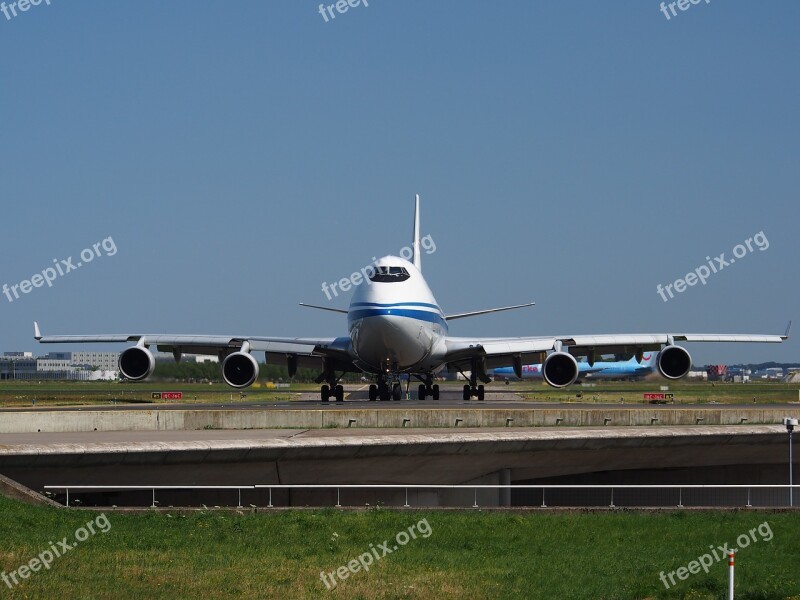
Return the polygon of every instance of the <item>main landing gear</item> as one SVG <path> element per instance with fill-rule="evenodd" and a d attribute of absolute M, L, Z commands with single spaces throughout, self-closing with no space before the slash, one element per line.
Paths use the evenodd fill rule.
<path fill-rule="evenodd" d="M 344 398 L 344 393 L 342 384 L 332 384 L 330 385 L 326 384 L 321 386 L 321 398 L 322 402 L 328 402 L 332 396 L 337 402 L 343 402 Z"/>
<path fill-rule="evenodd" d="M 473 397 L 477 397 L 478 401 L 484 401 L 485 395 L 485 389 L 484 385 L 473 386 L 466 384 L 463 388 L 463 400 L 468 401 Z"/>
<path fill-rule="evenodd" d="M 474 360 L 469 378 L 469 384 L 465 384 L 463 388 L 463 401 L 470 401 L 472 397 L 477 397 L 478 401 L 484 401 L 485 397 L 485 389 L 483 384 L 478 385 L 478 363 Z M 492 381 L 482 374 L 482 381 L 487 383 Z M 464 375 L 463 370 L 461 375 Z"/>
<path fill-rule="evenodd" d="M 369 385 L 369 400 L 374 401 L 378 400 L 385 401 L 393 400 L 400 401 L 410 389 L 410 379 L 407 383 L 406 389 L 403 391 L 403 384 L 399 382 L 388 383 L 382 374 L 376 384 Z M 421 383 L 418 389 L 420 401 L 430 397 L 434 400 L 438 400 L 440 394 L 438 385 L 433 384 L 433 378 L 430 374 L 422 376 L 414 374 L 413 377 L 417 378 Z"/>
<path fill-rule="evenodd" d="M 337 377 L 335 370 L 326 366 L 326 367 L 317 379 L 316 383 L 326 382 L 321 387 L 320 396 L 322 402 L 328 402 L 332 397 L 339 403 L 344 402 L 344 393 L 343 386 L 339 382 L 345 373 L 343 372 Z"/>
<path fill-rule="evenodd" d="M 432 384 L 433 378 L 428 374 L 424 379 L 418 376 L 416 377 L 422 382 L 419 386 L 418 391 L 419 400 L 425 400 L 426 397 L 430 397 L 434 400 L 439 400 L 439 388 L 438 384 Z"/>

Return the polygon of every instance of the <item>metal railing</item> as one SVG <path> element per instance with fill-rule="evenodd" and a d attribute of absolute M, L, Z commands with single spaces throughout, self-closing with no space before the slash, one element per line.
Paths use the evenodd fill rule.
<path fill-rule="evenodd" d="M 155 496 L 156 490 L 167 491 L 167 490 L 176 491 L 215 490 L 238 490 L 238 508 L 242 508 L 241 499 L 241 490 L 254 489 L 254 485 L 240 486 L 155 486 L 151 485 L 99 486 L 76 485 L 66 486 L 58 486 L 46 485 L 42 487 L 46 490 L 66 490 L 66 502 L 65 506 L 70 507 L 70 490 L 77 491 L 152 491 L 152 501 L 151 508 L 156 508 L 158 504 Z"/>
<path fill-rule="evenodd" d="M 754 490 L 790 490 L 800 485 L 774 484 L 567 484 L 443 484 L 436 485 L 425 484 L 259 484 L 242 486 L 132 485 L 45 485 L 44 490 L 61 490 L 66 492 L 66 506 L 70 507 L 70 492 L 151 491 L 152 508 L 157 508 L 156 491 L 236 490 L 238 494 L 237 508 L 242 508 L 242 490 L 268 490 L 268 503 L 263 507 L 273 508 L 273 490 L 336 490 L 336 508 L 342 507 L 341 490 L 397 490 L 406 492 L 403 507 L 411 508 L 409 501 L 409 490 L 443 491 L 452 490 L 473 490 L 473 508 L 479 508 L 478 490 L 508 490 L 508 492 L 526 490 L 541 491 L 542 504 L 514 505 L 518 507 L 535 507 L 548 508 L 546 497 L 547 491 L 560 490 L 604 490 L 608 492 L 608 504 L 593 504 L 615 508 L 615 492 L 631 490 L 677 490 L 677 504 L 662 504 L 684 509 L 684 492 L 690 490 L 747 490 L 746 502 L 726 505 L 752 507 L 752 494 Z M 559 504 L 559 507 L 584 506 L 580 504 Z M 361 506 L 364 504 L 352 504 L 348 506 Z M 427 507 L 420 503 L 416 507 Z M 783 506 L 781 503 L 769 506 Z M 786 505 L 791 506 L 791 498 Z"/>

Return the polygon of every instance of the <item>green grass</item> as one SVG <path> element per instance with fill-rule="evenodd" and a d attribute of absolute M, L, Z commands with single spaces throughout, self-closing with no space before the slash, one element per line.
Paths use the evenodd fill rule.
<path fill-rule="evenodd" d="M 132 383 L 102 382 L 65 382 L 55 381 L 33 382 L 5 381 L 0 384 L 0 407 L 23 407 L 35 405 L 40 406 L 103 405 L 115 403 L 145 403 L 154 405 L 172 403 L 177 401 L 152 400 L 152 392 L 180 391 L 184 393 L 182 403 L 223 403 L 227 404 L 239 402 L 280 402 L 296 399 L 302 392 L 311 390 L 318 391 L 318 385 L 293 383 L 290 389 L 267 389 L 262 382 L 244 391 L 246 398 L 241 398 L 238 390 L 234 390 L 225 384 L 156 382 Z"/>
<path fill-rule="evenodd" d="M 737 600 L 800 598 L 800 574 L 796 566 L 800 550 L 800 517 L 789 513 L 745 512 L 709 512 L 525 513 L 454 511 L 399 512 L 386 510 L 347 512 L 321 510 L 247 514 L 209 512 L 124 514 L 108 513 L 110 532 L 96 535 L 10 591 L 0 582 L 0 594 L 12 598 L 171 598 L 417 598 L 566 598 L 570 599 L 685 598 L 723 598 L 727 579 L 725 562 L 716 563 L 709 574 L 699 573 L 667 591 L 658 575 L 684 566 L 714 546 L 730 542 L 767 520 L 774 537 L 769 543 L 759 538 L 737 556 Z M 0 569 L 10 572 L 37 555 L 54 541 L 72 534 L 98 513 L 31 507 L 0 498 Z M 355 573 L 331 592 L 320 582 L 320 570 L 330 572 L 386 540 L 425 518 L 433 533 L 426 539 L 420 537 L 374 564 L 370 571 Z"/>
<path fill-rule="evenodd" d="M 742 384 L 719 382 L 666 381 L 659 378 L 653 378 L 640 382 L 589 382 L 594 385 L 575 385 L 562 389 L 554 389 L 542 383 L 520 382 L 511 382 L 507 385 L 499 384 L 509 391 L 521 394 L 527 400 L 541 402 L 619 403 L 622 397 L 626 404 L 646 403 L 643 398 L 644 392 L 661 392 L 661 386 L 668 386 L 667 393 L 673 393 L 675 404 L 698 404 L 721 403 L 746 404 L 760 404 L 779 404 L 800 401 L 800 383 L 788 384 L 776 382 L 757 382 Z"/>
<path fill-rule="evenodd" d="M 292 383 L 290 389 L 267 389 L 262 382 L 244 391 L 246 398 L 240 398 L 239 392 L 221 383 L 168 383 L 162 382 L 126 383 L 104 382 L 32 382 L 0 381 L 0 407 L 21 407 L 32 406 L 35 399 L 37 406 L 104 405 L 115 403 L 149 403 L 155 405 L 176 402 L 153 400 L 150 394 L 161 391 L 181 391 L 185 394 L 182 403 L 191 403 L 284 402 L 299 399 L 302 393 L 318 394 L 319 388 L 316 384 Z M 731 403 L 752 404 L 755 397 L 757 404 L 779 404 L 800 401 L 800 384 L 786 384 L 774 382 L 757 382 L 744 384 L 681 381 L 672 382 L 657 379 L 640 382 L 598 382 L 592 386 L 574 385 L 564 389 L 554 389 L 541 382 L 515 381 L 506 385 L 501 380 L 487 387 L 490 392 L 514 392 L 529 402 L 619 403 L 622 397 L 626 404 L 644 404 L 643 392 L 659 392 L 662 385 L 668 385 L 677 405 L 688 404 Z M 457 392 L 462 388 L 463 382 L 446 382 L 440 384 L 443 388 Z M 347 389 L 361 388 L 364 384 L 350 384 Z"/>

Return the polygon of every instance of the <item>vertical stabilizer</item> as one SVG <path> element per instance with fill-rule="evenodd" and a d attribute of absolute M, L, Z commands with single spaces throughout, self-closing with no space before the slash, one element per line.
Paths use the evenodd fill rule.
<path fill-rule="evenodd" d="M 413 255 L 412 260 L 415 267 L 421 272 L 420 231 L 419 232 L 420 225 L 419 208 L 420 198 L 418 193 L 415 198 L 414 226 L 413 231 Z"/>

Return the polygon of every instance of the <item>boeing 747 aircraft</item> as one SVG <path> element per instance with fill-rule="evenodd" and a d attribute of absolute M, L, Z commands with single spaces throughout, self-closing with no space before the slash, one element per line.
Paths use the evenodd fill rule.
<path fill-rule="evenodd" d="M 692 363 L 689 352 L 675 342 L 743 342 L 780 343 L 789 337 L 789 326 L 784 335 L 663 333 L 645 334 L 571 335 L 520 337 L 454 337 L 449 335 L 449 323 L 458 319 L 528 306 L 534 303 L 455 314 L 446 314 L 437 303 L 422 274 L 420 252 L 419 199 L 416 195 L 411 262 L 395 255 L 377 259 L 366 283 L 356 287 L 348 310 L 316 307 L 347 314 L 348 335 L 334 338 L 290 338 L 244 335 L 190 335 L 131 333 L 100 335 L 66 335 L 42 336 L 38 324 L 34 323 L 35 339 L 42 343 L 134 343 L 120 354 L 119 369 L 125 378 L 136 382 L 148 378 L 155 368 L 155 360 L 150 348 L 173 353 L 176 361 L 185 353 L 215 355 L 220 359 L 223 379 L 233 388 L 245 388 L 255 382 L 259 373 L 259 365 L 254 353 L 263 352 L 268 363 L 285 364 L 293 377 L 299 367 L 317 368 L 322 401 L 327 402 L 332 396 L 341 403 L 345 395 L 340 380 L 348 372 L 362 373 L 374 380 L 369 389 L 369 400 L 400 400 L 403 394 L 399 376 L 406 375 L 419 381 L 419 399 L 439 398 L 439 387 L 433 383 L 434 375 L 446 368 L 450 372 L 469 373 L 462 398 L 483 400 L 490 368 L 512 367 L 517 376 L 521 378 L 523 365 L 541 363 L 542 377 L 552 387 L 565 387 L 575 382 L 579 374 L 578 357 L 585 357 L 590 366 L 603 354 L 619 354 L 636 357 L 639 362 L 645 352 L 657 352 L 656 365 L 659 372 L 668 379 L 678 379 L 687 375 Z"/>

